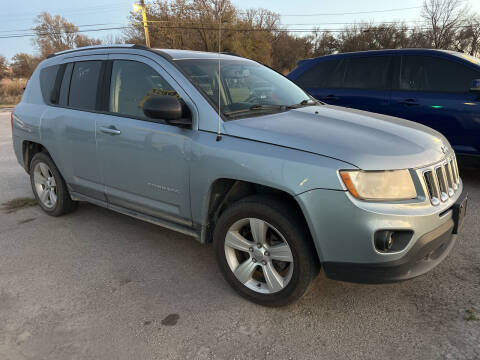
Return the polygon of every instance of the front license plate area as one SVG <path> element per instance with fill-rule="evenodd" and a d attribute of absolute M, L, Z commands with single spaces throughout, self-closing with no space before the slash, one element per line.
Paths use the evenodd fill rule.
<path fill-rule="evenodd" d="M 468 194 L 464 194 L 466 195 L 461 196 L 454 205 L 453 208 L 453 217 L 454 223 L 453 234 L 458 234 L 462 226 L 464 218 L 466 214 L 468 201 Z"/>

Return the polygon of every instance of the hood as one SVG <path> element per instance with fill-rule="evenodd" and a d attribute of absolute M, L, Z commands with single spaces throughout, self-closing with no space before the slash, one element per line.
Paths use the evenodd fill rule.
<path fill-rule="evenodd" d="M 328 105 L 320 105 L 301 108 L 279 113 L 230 121 L 225 123 L 225 129 L 228 135 L 240 137 L 292 148 L 338 159 L 356 166 L 361 169 L 366 170 L 403 169 L 421 167 L 442 160 L 445 156 L 441 146 L 446 146 L 449 152 L 452 151 L 448 141 L 437 131 L 417 123 L 393 117 L 352 109 Z"/>

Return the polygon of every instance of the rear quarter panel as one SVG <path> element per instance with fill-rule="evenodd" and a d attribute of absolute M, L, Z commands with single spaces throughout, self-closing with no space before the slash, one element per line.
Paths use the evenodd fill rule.
<path fill-rule="evenodd" d="M 40 93 L 39 72 L 39 68 L 38 66 L 28 81 L 25 91 L 20 102 L 15 108 L 13 112 L 13 123 L 12 132 L 15 154 L 19 163 L 23 166 L 24 162 L 23 155 L 23 144 L 26 140 L 42 144 L 41 143 L 41 122 L 42 116 L 46 109 L 46 106 Z"/>

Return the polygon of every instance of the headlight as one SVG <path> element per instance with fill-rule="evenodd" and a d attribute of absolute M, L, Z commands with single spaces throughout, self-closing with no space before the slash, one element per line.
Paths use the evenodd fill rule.
<path fill-rule="evenodd" d="M 383 201 L 402 200 L 412 199 L 417 197 L 417 195 L 413 181 L 409 171 L 405 170 L 379 171 L 364 171 L 357 170 L 353 171 L 340 171 L 340 175 L 345 185 L 351 194 L 358 199 Z"/>

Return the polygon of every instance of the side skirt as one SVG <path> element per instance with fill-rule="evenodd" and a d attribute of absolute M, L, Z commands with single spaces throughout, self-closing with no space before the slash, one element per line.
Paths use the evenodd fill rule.
<path fill-rule="evenodd" d="M 70 191 L 70 195 L 72 200 L 79 201 L 83 201 L 91 203 L 95 205 L 103 207 L 128 216 L 160 226 L 171 230 L 179 232 L 192 237 L 201 242 L 201 228 L 198 229 L 189 227 L 167 220 L 158 218 L 125 208 L 119 206 L 113 205 L 103 201 L 99 200 L 74 192 Z"/>

